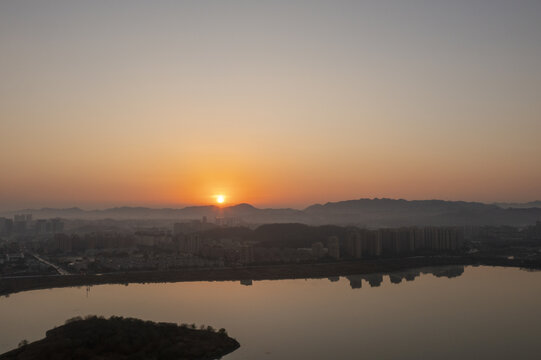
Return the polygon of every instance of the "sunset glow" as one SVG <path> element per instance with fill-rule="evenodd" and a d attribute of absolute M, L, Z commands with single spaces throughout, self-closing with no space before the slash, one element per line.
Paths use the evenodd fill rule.
<path fill-rule="evenodd" d="M 222 195 L 218 195 L 216 198 L 216 202 L 219 204 L 223 204 L 225 201 L 225 197 Z"/>
<path fill-rule="evenodd" d="M 541 93 L 538 3 L 509 12 L 502 3 L 481 11 L 470 6 L 444 2 L 436 4 L 392 2 L 397 11 L 389 11 L 382 2 L 254 2 L 165 2 L 158 6 L 150 2 L 127 3 L 130 9 L 91 2 L 68 2 L 57 7 L 44 2 L 7 1 L 0 4 L 1 46 L 0 70 L 0 156 L 3 164 L 0 179 L 0 209 L 19 209 L 33 207 L 183 206 L 216 203 L 215 194 L 227 193 L 227 202 L 302 208 L 314 203 L 365 197 L 483 201 L 529 201 L 541 198 L 540 133 Z M 503 19 L 505 37 L 497 37 L 497 19 Z"/>

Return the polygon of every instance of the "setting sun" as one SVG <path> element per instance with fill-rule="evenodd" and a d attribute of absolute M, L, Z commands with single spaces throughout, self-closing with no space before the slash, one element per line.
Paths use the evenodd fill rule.
<path fill-rule="evenodd" d="M 225 202 L 225 196 L 223 195 L 218 195 L 216 198 L 217 203 L 222 204 Z"/>

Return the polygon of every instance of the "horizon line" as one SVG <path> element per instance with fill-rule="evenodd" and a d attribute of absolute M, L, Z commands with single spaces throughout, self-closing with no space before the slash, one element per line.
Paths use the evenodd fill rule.
<path fill-rule="evenodd" d="M 302 211 L 312 206 L 352 201 L 369 200 L 373 201 L 378 200 L 407 201 L 407 202 L 422 201 L 462 202 L 463 203 L 477 203 L 487 205 L 503 205 L 507 204 L 512 205 L 528 205 L 526 204 L 541 202 L 541 200 L 522 201 L 494 201 L 490 202 L 461 200 L 448 200 L 435 198 L 425 199 L 413 199 L 378 197 L 372 198 L 360 198 L 332 201 L 328 201 L 324 203 L 313 203 L 303 208 L 299 208 L 288 206 L 269 207 L 264 205 L 260 207 L 247 202 L 243 202 L 219 205 L 215 204 L 191 204 L 172 206 L 163 205 L 161 206 L 137 205 L 121 205 L 98 208 L 88 208 L 77 206 L 53 207 L 49 206 L 35 207 L 29 207 L 15 210 L 11 209 L 4 210 L 0 210 L 1 213 L 9 213 L 35 211 L 52 210 L 79 210 L 88 212 L 97 211 L 104 211 L 116 209 L 127 208 L 135 209 L 137 208 L 153 210 L 182 210 L 188 208 L 209 207 L 226 209 L 243 205 L 248 205 L 257 209 L 286 209 Z"/>

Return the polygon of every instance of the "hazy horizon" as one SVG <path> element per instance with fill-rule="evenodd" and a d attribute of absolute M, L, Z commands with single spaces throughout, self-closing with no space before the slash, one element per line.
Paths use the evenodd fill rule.
<path fill-rule="evenodd" d="M 227 202 L 222 205 L 212 201 L 205 203 L 144 203 L 134 202 L 112 203 L 82 203 L 78 204 L 70 203 L 60 203 L 56 205 L 37 203 L 31 203 L 27 206 L 17 207 L 11 207 L 0 204 L 0 211 L 5 212 L 13 212 L 31 209 L 35 210 L 44 208 L 59 209 L 79 208 L 86 211 L 103 210 L 120 207 L 143 207 L 152 209 L 175 208 L 206 206 L 228 207 L 243 204 L 248 204 L 261 209 L 267 208 L 272 209 L 290 208 L 297 210 L 302 210 L 312 205 L 338 202 L 354 200 L 369 199 L 369 200 L 378 199 L 403 200 L 410 201 L 429 201 L 433 200 L 437 201 L 466 202 L 480 203 L 489 205 L 494 204 L 526 204 L 541 201 L 537 199 L 533 199 L 525 201 L 484 201 L 457 199 L 425 198 L 424 199 L 414 198 L 409 199 L 397 197 L 397 198 L 383 197 L 361 197 L 346 199 L 347 198 L 309 202 L 298 204 L 276 204 L 254 203 L 245 201 L 235 202 Z"/>
<path fill-rule="evenodd" d="M 285 205 L 281 206 L 277 205 L 254 204 L 246 202 L 217 204 L 216 203 L 200 204 L 155 204 L 151 205 L 139 204 L 113 204 L 91 207 L 93 206 L 79 206 L 75 205 L 69 206 L 40 206 L 20 208 L 0 208 L 0 212 L 8 213 L 19 212 L 27 210 L 55 209 L 62 210 L 76 208 L 85 211 L 99 211 L 120 208 L 145 208 L 158 210 L 161 209 L 181 209 L 189 207 L 206 207 L 211 206 L 219 208 L 228 208 L 246 204 L 259 209 L 284 209 L 303 210 L 313 205 L 323 205 L 327 203 L 335 203 L 348 201 L 365 200 L 394 200 L 417 201 L 442 201 L 475 203 L 479 203 L 488 205 L 501 204 L 514 204 L 518 205 L 524 204 L 541 202 L 541 200 L 534 200 L 523 202 L 489 202 L 473 201 L 459 200 L 433 199 L 416 199 L 390 198 L 382 197 L 380 198 L 363 198 L 345 199 L 310 203 L 304 206 L 291 206 Z"/>
<path fill-rule="evenodd" d="M 133 205 L 157 207 L 213 204 L 217 195 L 225 195 L 228 203 L 250 203 L 260 207 L 304 207 L 311 204 L 363 197 L 460 200 L 486 202 L 525 202 L 541 199 L 541 141 L 541 70 L 541 1 L 515 1 L 332 1 L 215 2 L 209 1 L 21 1 L 0 2 L 0 154 L 2 166 L 0 181 L 0 209 L 77 206 L 87 208 Z"/>

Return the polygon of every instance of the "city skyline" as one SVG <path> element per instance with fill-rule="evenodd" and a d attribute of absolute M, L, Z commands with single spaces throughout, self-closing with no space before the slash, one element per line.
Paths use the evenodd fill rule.
<path fill-rule="evenodd" d="M 0 208 L 6 210 L 41 207 L 66 207 L 101 208 L 120 206 L 176 207 L 213 204 L 217 194 L 226 196 L 228 204 L 249 203 L 259 207 L 304 207 L 314 203 L 362 198 L 436 199 L 493 202 L 527 202 L 541 199 L 541 169 L 539 165 L 541 122 L 540 22 L 541 2 L 524 0 L 516 2 L 478 0 L 452 2 L 350 1 L 226 2 L 194 1 L 126 2 L 17 1 L 0 3 L 0 149 L 2 168 L 0 179 Z"/>

